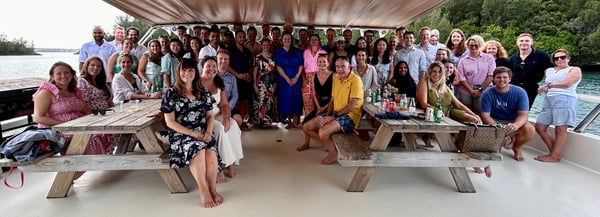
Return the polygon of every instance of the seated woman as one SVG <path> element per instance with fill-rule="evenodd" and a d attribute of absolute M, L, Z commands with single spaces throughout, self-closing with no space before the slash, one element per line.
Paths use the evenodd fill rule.
<path fill-rule="evenodd" d="M 448 117 L 461 122 L 469 122 L 480 123 L 481 121 L 479 117 L 457 99 L 446 85 L 446 77 L 445 67 L 440 61 L 434 61 L 429 67 L 426 79 L 420 80 L 417 86 L 417 94 L 416 96 L 421 108 L 435 107 L 438 99 L 441 99 L 441 105 L 444 116 Z M 429 135 L 422 137 L 427 147 L 433 147 L 429 141 Z"/>
<path fill-rule="evenodd" d="M 481 119 L 466 106 L 459 101 L 453 94 L 449 87 L 446 84 L 446 71 L 445 65 L 438 61 L 434 61 L 429 67 L 426 79 L 420 80 L 417 86 L 417 100 L 421 106 L 421 108 L 435 107 L 438 99 L 441 99 L 441 105 L 444 116 L 449 117 L 457 121 L 464 122 L 481 123 Z M 422 135 L 422 138 L 427 148 L 432 148 L 429 134 Z M 487 177 L 491 176 L 491 169 L 488 165 L 485 170 Z M 479 173 L 483 172 L 480 168 L 475 168 L 475 172 Z"/>
<path fill-rule="evenodd" d="M 58 62 L 53 64 L 49 72 L 50 78 L 48 82 L 44 82 L 33 95 L 34 109 L 33 120 L 37 123 L 39 128 L 47 128 L 62 123 L 67 122 L 91 113 L 90 107 L 84 103 L 84 90 L 77 87 L 77 83 L 75 71 L 71 66 L 63 62 Z M 108 144 L 104 145 L 97 139 L 98 135 L 92 136 L 84 154 L 105 154 L 109 148 Z M 63 135 L 68 145 L 73 135 Z M 84 172 L 76 172 L 74 180 L 78 179 Z"/>
<path fill-rule="evenodd" d="M 317 59 L 318 71 L 312 79 L 313 85 L 311 85 L 313 89 L 313 100 L 316 106 L 315 106 L 314 110 L 305 117 L 302 123 L 303 124 L 303 130 L 305 133 L 305 139 L 304 144 L 296 148 L 297 151 L 300 152 L 310 148 L 310 135 L 306 132 L 311 130 L 308 125 L 304 125 L 308 121 L 317 116 L 322 116 L 326 115 L 328 110 L 331 105 L 332 101 L 332 97 L 333 73 L 328 70 L 328 59 L 326 54 L 320 54 Z"/>
<path fill-rule="evenodd" d="M 219 173 L 217 181 L 219 184 L 227 181 L 224 175 L 226 175 L 230 178 L 235 178 L 237 174 L 233 165 L 235 164 L 239 164 L 239 160 L 243 158 L 242 144 L 241 139 L 241 129 L 233 118 L 231 118 L 231 109 L 228 103 L 226 92 L 224 91 L 225 85 L 220 76 L 217 76 L 217 61 L 215 57 L 205 57 L 202 61 L 202 74 L 200 77 L 200 81 L 205 88 L 207 88 L 214 99 L 213 104 L 213 112 L 218 119 L 214 123 L 214 132 L 217 137 L 217 143 L 219 154 L 223 160 L 222 162 L 227 169 L 227 174 Z M 182 68 L 195 67 L 193 60 L 183 58 L 181 65 Z"/>
<path fill-rule="evenodd" d="M 199 74 L 195 63 L 190 60 L 191 66 L 184 67 L 180 64 L 177 71 L 174 87 L 167 90 L 161 104 L 160 110 L 164 115 L 166 124 L 169 129 L 170 153 L 170 158 L 169 163 L 171 168 L 181 168 L 189 166 L 191 172 L 198 187 L 202 206 L 209 208 L 215 207 L 223 203 L 223 197 L 216 192 L 216 184 L 217 174 L 221 167 L 215 139 L 213 137 L 213 126 L 215 121 L 212 109 L 213 100 L 210 93 L 204 88 L 199 80 Z"/>
<path fill-rule="evenodd" d="M 141 80 L 137 75 L 130 72 L 130 69 L 133 63 L 133 55 L 129 53 L 122 53 L 119 58 L 119 63 L 122 69 L 121 73 L 115 75 L 112 81 L 112 90 L 114 95 L 113 102 L 116 103 L 123 101 L 128 101 L 134 99 L 155 99 L 161 96 L 161 92 L 150 93 L 147 87 L 143 84 Z"/>
<path fill-rule="evenodd" d="M 404 61 L 400 60 L 394 68 L 393 74 L 391 78 L 388 83 L 397 88 L 399 94 L 406 94 L 407 97 L 416 97 L 416 83 L 412 78 L 409 73 L 408 63 Z"/>
<path fill-rule="evenodd" d="M 106 75 L 102 60 L 99 56 L 91 56 L 84 62 L 77 85 L 78 88 L 85 90 L 83 98 L 85 103 L 91 107 L 91 109 L 107 109 L 114 106 L 112 99 L 112 94 L 109 87 L 106 82 Z M 103 144 L 99 147 L 89 146 L 85 153 L 94 154 L 107 154 L 112 153 L 114 146 L 118 140 L 115 134 L 104 134 L 93 137 L 95 144 Z"/>

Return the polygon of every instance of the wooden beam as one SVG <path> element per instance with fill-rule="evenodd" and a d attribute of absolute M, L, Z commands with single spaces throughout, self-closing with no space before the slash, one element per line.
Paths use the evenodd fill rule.
<path fill-rule="evenodd" d="M 479 160 L 471 157 L 464 153 L 436 152 L 373 152 L 371 159 L 359 160 L 337 160 L 343 166 L 365 166 L 388 167 L 483 167 L 490 163 L 486 160 Z"/>

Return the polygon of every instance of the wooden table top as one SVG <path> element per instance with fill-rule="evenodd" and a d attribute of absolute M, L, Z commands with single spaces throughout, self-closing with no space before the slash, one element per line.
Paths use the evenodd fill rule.
<path fill-rule="evenodd" d="M 155 122 L 158 118 L 146 117 L 151 114 L 158 112 L 161 104 L 161 99 L 147 99 L 140 102 L 136 111 L 131 108 L 134 103 L 132 101 L 124 104 L 121 112 L 117 111 L 119 108 L 113 108 L 114 111 L 107 111 L 105 115 L 96 115 L 90 114 L 74 120 L 53 126 L 53 130 L 62 132 L 68 134 L 81 134 L 104 133 L 133 133 L 150 125 Z"/>
<path fill-rule="evenodd" d="M 459 122 L 455 121 L 450 118 L 446 117 L 443 118 L 441 123 L 430 122 L 420 119 L 412 118 L 409 120 L 389 119 L 385 119 L 375 118 L 375 114 L 380 112 L 378 106 L 374 104 L 363 104 L 363 110 L 383 124 L 395 132 L 427 132 L 431 133 L 442 132 L 457 132 L 461 130 L 466 130 L 467 126 Z M 400 111 L 402 113 L 408 115 L 408 112 Z"/>

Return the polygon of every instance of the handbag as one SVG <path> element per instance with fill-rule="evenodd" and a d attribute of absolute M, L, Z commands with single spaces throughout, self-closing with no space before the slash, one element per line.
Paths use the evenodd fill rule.
<path fill-rule="evenodd" d="M 486 124 L 464 123 L 468 126 L 468 130 L 462 131 L 458 134 L 456 146 L 462 152 L 494 152 L 498 153 L 501 151 L 502 143 L 505 137 L 505 130 L 503 125 L 499 124 Z"/>

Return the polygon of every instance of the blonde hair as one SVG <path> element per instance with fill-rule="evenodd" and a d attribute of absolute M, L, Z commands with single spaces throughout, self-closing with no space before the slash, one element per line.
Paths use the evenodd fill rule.
<path fill-rule="evenodd" d="M 498 51 L 497 52 L 495 58 L 508 58 L 507 53 L 505 49 L 501 44 L 501 43 L 495 40 L 489 40 L 481 47 L 481 51 L 484 53 L 488 53 L 486 51 L 488 46 L 491 45 L 492 45 L 496 46 Z"/>
<path fill-rule="evenodd" d="M 438 61 L 433 61 L 435 62 L 432 62 L 428 69 L 428 71 L 426 77 L 428 84 L 428 89 L 432 90 L 436 90 L 437 92 L 444 93 L 449 92 L 450 90 L 446 85 L 446 68 L 444 64 L 442 62 Z M 431 80 L 431 74 L 433 70 L 434 67 L 439 67 L 441 72 L 441 76 L 440 80 L 434 83 Z"/>

